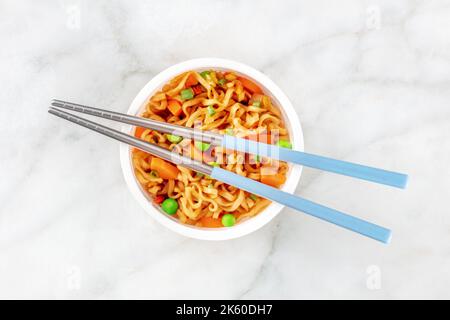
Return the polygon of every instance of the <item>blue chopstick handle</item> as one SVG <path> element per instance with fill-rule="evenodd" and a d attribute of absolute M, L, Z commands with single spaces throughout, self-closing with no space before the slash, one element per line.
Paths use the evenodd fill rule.
<path fill-rule="evenodd" d="M 218 167 L 214 167 L 211 176 L 213 178 L 247 191 L 303 212 L 313 216 L 332 223 L 384 243 L 389 243 L 391 236 L 391 231 L 385 228 L 360 219 L 321 205 L 315 203 L 297 196 L 284 192 L 280 190 L 241 176 Z"/>
<path fill-rule="evenodd" d="M 248 153 L 255 154 L 298 164 L 318 169 L 348 176 L 374 182 L 399 188 L 405 188 L 408 180 L 408 176 L 404 174 L 371 167 L 348 162 L 302 152 L 267 144 L 227 135 L 224 136 L 222 147 Z"/>

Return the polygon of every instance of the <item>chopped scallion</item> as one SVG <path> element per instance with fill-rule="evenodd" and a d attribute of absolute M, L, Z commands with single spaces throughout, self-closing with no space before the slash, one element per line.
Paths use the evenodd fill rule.
<path fill-rule="evenodd" d="M 187 89 L 181 90 L 180 95 L 182 100 L 189 100 L 193 98 L 194 97 L 194 93 L 192 89 L 193 88 L 189 88 Z"/>
<path fill-rule="evenodd" d="M 289 141 L 285 140 L 279 140 L 276 145 L 280 147 L 291 149 L 292 149 L 292 145 Z"/>
<path fill-rule="evenodd" d="M 167 139 L 172 143 L 178 143 L 182 141 L 184 139 L 180 136 L 169 134 L 167 134 Z"/>
<path fill-rule="evenodd" d="M 207 107 L 207 112 L 209 116 L 214 116 L 212 115 L 216 114 L 216 112 L 213 106 L 211 105 Z"/>
<path fill-rule="evenodd" d="M 210 74 L 210 71 L 204 71 L 200 73 L 201 77 L 204 77 L 202 78 L 206 79 L 206 76 Z"/>
<path fill-rule="evenodd" d="M 198 150 L 203 152 L 208 150 L 210 148 L 210 144 L 209 143 L 205 143 L 200 141 L 195 141 L 195 146 Z"/>

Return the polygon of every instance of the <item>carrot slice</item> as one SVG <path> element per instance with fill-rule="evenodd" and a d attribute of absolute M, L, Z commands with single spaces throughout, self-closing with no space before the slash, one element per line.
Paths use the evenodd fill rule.
<path fill-rule="evenodd" d="M 136 127 L 134 135 L 136 136 L 134 137 L 141 138 L 142 135 L 145 130 L 147 130 L 146 128 L 140 127 Z"/>
<path fill-rule="evenodd" d="M 148 162 L 150 162 L 152 158 L 152 155 L 139 149 L 135 148 L 134 147 L 132 151 L 134 155 L 143 159 Z"/>
<path fill-rule="evenodd" d="M 286 178 L 283 174 L 279 173 L 276 174 L 272 174 L 266 175 L 261 174 L 261 182 L 268 185 L 275 187 L 278 187 L 285 183 Z"/>
<path fill-rule="evenodd" d="M 188 88 L 197 84 L 198 84 L 198 81 L 194 74 L 190 74 L 185 83 L 185 87 Z"/>
<path fill-rule="evenodd" d="M 179 171 L 177 167 L 162 159 L 161 158 L 153 157 L 150 164 L 151 169 L 156 171 L 161 178 L 166 179 L 176 179 L 178 175 Z"/>
<path fill-rule="evenodd" d="M 263 92 L 259 86 L 252 81 L 246 78 L 240 77 L 238 77 L 238 80 L 242 83 L 243 87 L 252 93 L 255 93 L 262 94 Z"/>
<path fill-rule="evenodd" d="M 182 107 L 180 102 L 176 100 L 172 99 L 168 101 L 168 106 L 167 106 L 170 112 L 175 116 L 179 116 L 182 112 Z"/>
<path fill-rule="evenodd" d="M 207 217 L 205 216 L 201 218 L 200 221 L 203 227 L 210 228 L 216 228 L 223 227 L 222 222 L 221 224 L 221 219 L 215 219 L 212 217 Z"/>

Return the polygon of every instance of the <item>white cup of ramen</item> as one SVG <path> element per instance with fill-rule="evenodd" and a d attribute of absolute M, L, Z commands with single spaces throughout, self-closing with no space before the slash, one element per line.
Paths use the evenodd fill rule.
<path fill-rule="evenodd" d="M 129 107 L 128 114 L 133 115 L 141 114 L 150 98 L 168 82 L 176 76 L 185 72 L 192 70 L 200 71 L 209 70 L 232 71 L 253 81 L 263 89 L 265 95 L 269 96 L 282 113 L 282 117 L 289 134 L 293 149 L 303 151 L 304 147 L 302 128 L 296 112 L 288 98 L 275 83 L 262 73 L 247 65 L 229 60 L 214 58 L 201 58 L 182 62 L 168 68 L 158 74 L 142 88 Z M 164 213 L 153 203 L 152 199 L 141 186 L 135 175 L 131 157 L 131 147 L 121 143 L 120 148 L 121 165 L 126 182 L 132 194 L 151 217 L 174 232 L 192 238 L 206 240 L 226 240 L 241 237 L 257 230 L 271 221 L 274 217 L 280 213 L 284 206 L 280 204 L 273 202 L 256 215 L 231 227 L 215 228 L 207 228 L 194 226 L 182 223 L 177 219 Z M 289 164 L 289 169 L 286 175 L 286 180 L 280 190 L 293 194 L 299 182 L 302 170 L 301 166 Z M 133 135 L 133 127 L 128 125 L 123 127 L 122 132 Z"/>

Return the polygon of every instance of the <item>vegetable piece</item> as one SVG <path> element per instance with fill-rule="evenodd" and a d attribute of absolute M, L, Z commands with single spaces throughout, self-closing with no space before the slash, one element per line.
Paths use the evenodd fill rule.
<path fill-rule="evenodd" d="M 198 81 L 196 77 L 195 78 L 195 74 L 190 74 L 185 83 L 185 87 L 188 88 L 198 84 Z"/>
<path fill-rule="evenodd" d="M 224 78 L 222 78 L 218 80 L 218 84 L 222 86 L 226 84 L 227 82 L 228 81 Z"/>
<path fill-rule="evenodd" d="M 179 116 L 182 112 L 182 107 L 180 102 L 176 100 L 172 99 L 168 101 L 168 105 L 167 107 L 171 113 L 175 116 Z"/>
<path fill-rule="evenodd" d="M 268 185 L 275 187 L 278 187 L 285 183 L 286 178 L 283 174 L 279 173 L 273 174 L 268 174 L 266 175 L 262 173 L 264 171 L 261 171 L 261 182 Z"/>
<path fill-rule="evenodd" d="M 201 94 L 203 92 L 203 88 L 202 85 L 199 84 L 191 87 L 195 95 Z"/>
<path fill-rule="evenodd" d="M 177 212 L 178 208 L 178 204 L 176 200 L 171 198 L 167 198 L 162 202 L 161 207 L 163 211 L 170 215 L 174 215 Z"/>
<path fill-rule="evenodd" d="M 147 130 L 146 128 L 140 127 L 136 127 L 135 131 L 134 136 L 138 138 L 141 138 L 142 135 L 145 130 Z"/>
<path fill-rule="evenodd" d="M 213 161 L 209 162 L 208 163 L 208 164 L 214 167 L 219 167 L 220 166 L 217 162 Z"/>
<path fill-rule="evenodd" d="M 194 97 L 194 93 L 191 87 L 187 89 L 181 90 L 180 95 L 180 96 L 183 101 L 185 100 L 189 100 L 193 98 Z"/>
<path fill-rule="evenodd" d="M 210 74 L 210 71 L 204 71 L 199 74 L 202 76 L 205 80 L 207 76 L 208 75 Z"/>
<path fill-rule="evenodd" d="M 203 173 L 197 172 L 196 173 L 196 177 L 200 177 L 201 178 L 205 176 Z"/>
<path fill-rule="evenodd" d="M 166 179 L 176 179 L 178 175 L 179 171 L 177 167 L 162 159 L 161 158 L 153 157 L 150 164 L 151 170 L 155 170 L 161 178 Z"/>
<path fill-rule="evenodd" d="M 139 157 L 149 162 L 150 162 L 153 156 L 150 154 L 139 149 L 135 148 L 134 147 L 132 151 L 134 155 L 135 156 Z"/>
<path fill-rule="evenodd" d="M 257 93 L 262 94 L 263 92 L 259 86 L 254 83 L 254 82 L 246 78 L 240 77 L 238 77 L 238 80 L 242 83 L 243 87 L 252 93 Z"/>
<path fill-rule="evenodd" d="M 253 200 L 254 201 L 255 201 L 259 198 L 255 195 L 253 194 L 250 194 L 249 198 Z"/>
<path fill-rule="evenodd" d="M 261 106 L 261 102 L 259 101 L 255 101 L 252 103 L 252 107 L 253 106 L 260 108 Z"/>
<path fill-rule="evenodd" d="M 226 214 L 222 216 L 222 225 L 226 227 L 230 227 L 235 225 L 236 220 L 233 214 Z"/>
<path fill-rule="evenodd" d="M 183 137 L 175 135 L 169 134 L 167 134 L 167 139 L 172 143 L 178 143 L 182 141 L 183 139 Z"/>
<path fill-rule="evenodd" d="M 213 106 L 211 105 L 207 107 L 207 112 L 209 116 L 214 116 L 212 115 L 216 114 L 216 112 Z"/>
<path fill-rule="evenodd" d="M 205 143 L 200 141 L 195 141 L 195 147 L 199 150 L 203 152 L 208 150 L 210 148 L 210 144 L 209 143 Z"/>
<path fill-rule="evenodd" d="M 166 198 L 162 195 L 159 195 L 154 198 L 154 202 L 157 204 L 161 204 L 165 199 Z"/>
<path fill-rule="evenodd" d="M 205 216 L 201 218 L 200 221 L 203 227 L 210 228 L 218 228 L 223 227 L 221 220 L 222 219 L 216 219 L 212 217 L 207 217 Z"/>
<path fill-rule="evenodd" d="M 291 149 L 292 149 L 292 145 L 289 141 L 285 140 L 279 140 L 276 145 L 280 147 Z"/>

